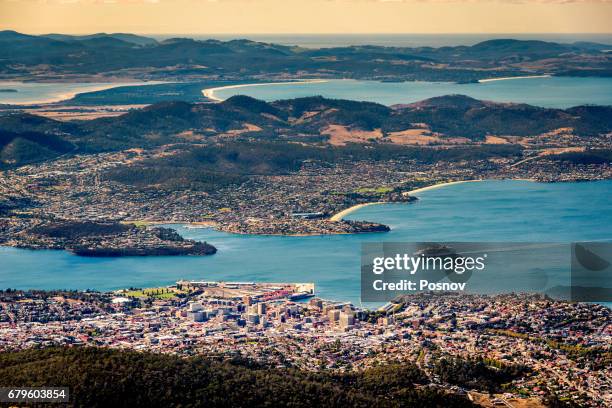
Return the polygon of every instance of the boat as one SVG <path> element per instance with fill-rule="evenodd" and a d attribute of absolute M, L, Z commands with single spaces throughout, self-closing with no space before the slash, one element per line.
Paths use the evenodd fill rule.
<path fill-rule="evenodd" d="M 292 294 L 289 297 L 289 301 L 290 299 L 292 301 L 305 299 L 308 298 L 316 296 L 312 293 L 308 292 L 300 292 Z"/>

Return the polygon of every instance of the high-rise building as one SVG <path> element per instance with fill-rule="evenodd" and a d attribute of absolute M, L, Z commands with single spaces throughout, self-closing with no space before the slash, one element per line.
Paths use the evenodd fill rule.
<path fill-rule="evenodd" d="M 331 323 L 335 324 L 339 319 L 341 311 L 337 309 L 333 309 L 328 311 L 328 317 Z"/>
<path fill-rule="evenodd" d="M 258 303 L 257 306 L 257 314 L 261 315 L 265 315 L 266 313 L 266 304 L 264 303 Z"/>
<path fill-rule="evenodd" d="M 194 312 L 202 310 L 203 308 L 202 304 L 195 302 L 189 302 L 188 305 L 188 311 L 190 312 Z"/>
<path fill-rule="evenodd" d="M 339 324 L 341 328 L 345 328 L 349 327 L 354 326 L 355 322 L 355 318 L 353 313 L 341 312 L 339 315 Z"/>

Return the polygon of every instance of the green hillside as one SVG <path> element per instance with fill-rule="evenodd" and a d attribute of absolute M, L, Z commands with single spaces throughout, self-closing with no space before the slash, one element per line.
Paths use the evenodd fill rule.
<path fill-rule="evenodd" d="M 70 407 L 233 407 L 362 407 L 366 408 L 385 407 L 469 407 L 473 404 L 466 398 L 423 386 L 429 382 L 417 367 L 407 364 L 377 367 L 358 374 L 309 373 L 293 369 L 266 368 L 244 362 L 220 362 L 198 357 L 188 358 L 166 355 L 88 348 L 52 349 L 0 353 L 0 386 L 66 386 L 70 388 Z"/>

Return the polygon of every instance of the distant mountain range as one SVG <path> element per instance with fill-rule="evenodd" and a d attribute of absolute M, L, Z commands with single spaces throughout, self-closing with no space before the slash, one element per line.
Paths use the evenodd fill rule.
<path fill-rule="evenodd" d="M 60 34 L 36 36 L 23 34 L 13 31 L 0 31 L 0 77 L 22 77 L 38 79 L 42 76 L 112 74 L 118 76 L 189 79 L 198 78 L 214 78 L 293 77 L 313 76 L 391 80 L 415 80 L 473 81 L 481 78 L 544 73 L 563 75 L 582 75 L 612 76 L 612 56 L 607 45 L 587 42 L 564 44 L 541 41 L 527 41 L 504 39 L 485 41 L 472 46 L 407 48 L 403 47 L 362 46 L 310 49 L 242 40 L 223 41 L 213 40 L 198 41 L 187 38 L 174 38 L 158 42 L 151 38 L 122 33 L 75 36 Z"/>
<path fill-rule="evenodd" d="M 81 35 L 51 34 L 42 35 L 41 37 L 45 37 L 54 40 L 66 42 L 81 42 L 83 41 L 113 39 L 123 42 L 140 46 L 151 46 L 158 45 L 158 43 L 155 39 L 128 33 L 113 33 L 109 34 L 105 33 L 95 33 L 97 34 L 85 35 Z"/>
<path fill-rule="evenodd" d="M 23 113 L 0 116 L 0 159 L 3 167 L 12 167 L 48 159 L 71 152 L 86 153 L 119 150 L 137 147 L 151 148 L 171 143 L 200 145 L 214 140 L 251 141 L 296 142 L 319 145 L 357 143 L 399 145 L 402 137 L 436 137 L 436 143 L 443 144 L 458 138 L 467 142 L 480 142 L 490 135 L 534 136 L 561 129 L 568 129 L 578 137 L 588 138 L 612 131 L 612 107 L 594 106 L 580 106 L 564 110 L 543 108 L 522 104 L 506 104 L 480 101 L 461 94 L 433 98 L 413 104 L 390 107 L 374 103 L 312 97 L 278 101 L 269 103 L 245 96 L 234 96 L 223 102 L 194 104 L 185 102 L 167 102 L 156 104 L 116 117 L 74 122 L 63 122 Z"/>

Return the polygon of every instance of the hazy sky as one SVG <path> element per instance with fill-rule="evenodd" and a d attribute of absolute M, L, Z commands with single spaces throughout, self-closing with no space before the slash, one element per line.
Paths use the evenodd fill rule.
<path fill-rule="evenodd" d="M 208 33 L 608 33 L 612 32 L 612 0 L 213 0 L 0 0 L 0 29 L 11 29 L 28 33 L 48 33 L 52 32 L 73 33 L 114 32 L 203 34 Z"/>

